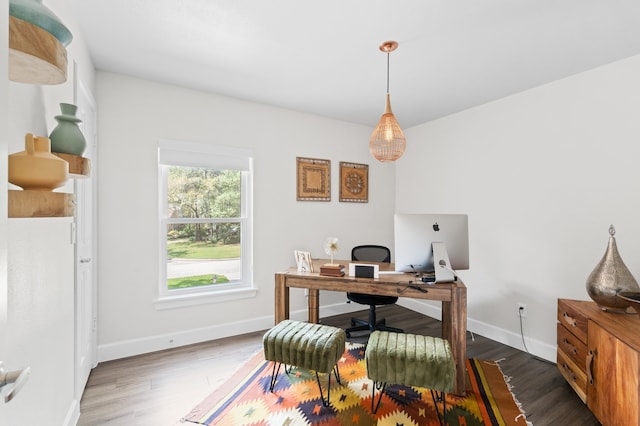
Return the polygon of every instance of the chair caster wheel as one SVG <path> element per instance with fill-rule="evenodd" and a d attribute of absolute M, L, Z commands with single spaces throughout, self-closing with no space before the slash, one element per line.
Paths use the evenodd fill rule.
<path fill-rule="evenodd" d="M 356 324 L 355 320 L 351 319 L 350 323 L 353 328 Z"/>
<path fill-rule="evenodd" d="M 351 333 L 350 332 L 346 332 L 346 337 L 349 338 L 351 337 Z"/>

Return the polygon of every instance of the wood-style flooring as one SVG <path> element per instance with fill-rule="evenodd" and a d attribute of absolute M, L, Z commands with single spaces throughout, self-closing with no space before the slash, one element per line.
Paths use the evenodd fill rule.
<path fill-rule="evenodd" d="M 180 418 L 221 384 L 251 356 L 262 348 L 262 332 L 248 334 L 112 361 L 101 363 L 92 371 L 81 402 L 80 426 L 115 425 L 180 425 Z M 564 380 L 554 364 L 537 359 L 526 353 L 483 337 L 467 333 L 468 357 L 490 360 L 501 360 L 500 365 L 504 373 L 511 378 L 512 391 L 521 404 L 529 420 L 536 426 L 556 425 L 571 426 L 599 425 L 596 419 Z M 440 336 L 440 322 L 397 305 L 378 307 L 378 316 L 387 318 L 387 323 L 411 333 Z M 348 328 L 351 315 L 338 315 L 321 319 L 324 324 Z M 366 336 L 349 339 L 358 342 L 366 342 Z M 366 310 L 353 314 L 366 319 Z"/>

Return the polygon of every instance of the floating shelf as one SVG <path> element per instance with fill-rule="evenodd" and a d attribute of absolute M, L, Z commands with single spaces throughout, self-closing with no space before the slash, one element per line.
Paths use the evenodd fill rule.
<path fill-rule="evenodd" d="M 70 154 L 51 152 L 55 155 L 64 160 L 68 162 L 69 166 L 69 173 L 71 178 L 78 177 L 89 177 L 91 170 L 91 164 L 90 159 L 83 157 Z"/>
<path fill-rule="evenodd" d="M 52 217 L 68 217 L 75 215 L 75 198 L 74 194 L 57 192 L 30 190 L 8 190 L 8 218 L 15 218 Z"/>
<path fill-rule="evenodd" d="M 75 198 L 74 194 L 68 193 L 33 190 L 9 190 L 8 197 L 8 217 L 13 218 L 56 217 L 65 217 L 74 216 L 75 212 Z M 90 159 L 70 154 L 58 153 L 51 153 L 66 161 L 69 165 L 69 178 L 82 178 L 90 176 L 91 166 Z"/>

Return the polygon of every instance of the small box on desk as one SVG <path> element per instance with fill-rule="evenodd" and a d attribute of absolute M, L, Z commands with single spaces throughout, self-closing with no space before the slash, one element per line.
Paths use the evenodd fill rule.
<path fill-rule="evenodd" d="M 349 275 L 361 278 L 375 278 L 375 279 L 379 278 L 379 265 L 375 264 L 367 264 L 349 263 Z"/>
<path fill-rule="evenodd" d="M 344 269 L 344 265 L 338 264 L 325 264 L 320 267 L 320 275 L 331 276 L 341 277 L 345 275 Z"/>

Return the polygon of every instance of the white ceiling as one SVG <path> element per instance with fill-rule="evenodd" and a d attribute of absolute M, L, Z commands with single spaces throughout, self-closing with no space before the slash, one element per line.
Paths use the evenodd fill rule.
<path fill-rule="evenodd" d="M 374 127 L 384 108 L 386 85 L 386 55 L 377 49 L 384 40 L 397 40 L 400 47 L 390 55 L 390 91 L 393 110 L 401 126 L 406 128 L 640 53 L 640 1 L 635 0 L 293 0 L 72 0 L 96 68 L 362 124 Z"/>

